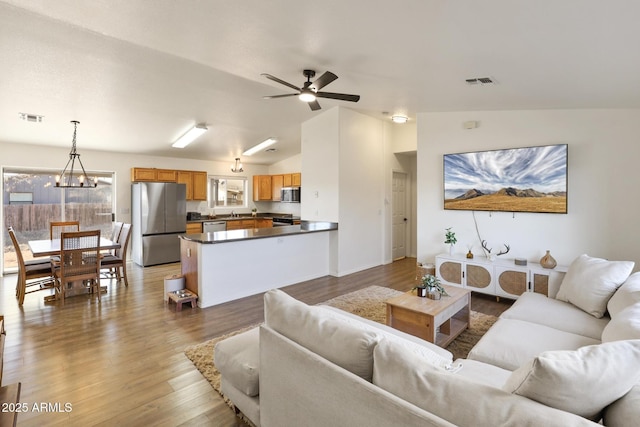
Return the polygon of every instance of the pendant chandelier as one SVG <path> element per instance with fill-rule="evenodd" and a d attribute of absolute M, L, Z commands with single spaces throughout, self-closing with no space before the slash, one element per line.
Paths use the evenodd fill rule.
<path fill-rule="evenodd" d="M 235 173 L 239 173 L 243 172 L 243 167 L 241 162 L 240 164 L 240 158 L 235 158 L 235 164 L 232 164 L 231 169 L 232 172 Z"/>
<path fill-rule="evenodd" d="M 74 124 L 74 129 L 71 150 L 69 154 L 69 160 L 60 175 L 56 175 L 55 179 L 56 183 L 56 187 L 65 188 L 91 188 L 97 186 L 97 176 L 90 180 L 81 161 L 80 156 L 77 152 L 76 145 L 76 138 L 78 121 L 74 120 L 70 121 Z M 79 169 L 76 169 L 75 161 L 77 160 L 79 164 Z M 74 176 L 74 170 L 76 170 L 76 173 Z M 82 172 L 80 174 L 80 168 Z"/>

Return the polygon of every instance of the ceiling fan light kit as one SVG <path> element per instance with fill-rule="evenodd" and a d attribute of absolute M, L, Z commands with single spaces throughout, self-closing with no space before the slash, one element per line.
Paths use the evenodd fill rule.
<path fill-rule="evenodd" d="M 333 99 L 352 102 L 358 102 L 361 96 L 348 94 L 327 92 L 322 92 L 319 90 L 339 78 L 328 70 L 312 83 L 311 80 L 316 74 L 314 70 L 305 69 L 302 74 L 308 79 L 301 88 L 269 74 L 263 72 L 262 76 L 297 91 L 297 93 L 268 96 L 262 98 L 269 99 L 297 96 L 302 102 L 307 102 L 311 110 L 314 111 L 322 109 L 316 98 L 322 98 Z"/>

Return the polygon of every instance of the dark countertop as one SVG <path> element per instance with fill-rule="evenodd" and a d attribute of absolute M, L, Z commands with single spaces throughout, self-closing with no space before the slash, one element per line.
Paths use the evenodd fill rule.
<path fill-rule="evenodd" d="M 293 216 L 290 214 L 265 213 L 261 213 L 254 217 L 250 214 L 241 214 L 241 216 L 236 217 L 232 217 L 229 215 L 225 216 L 221 216 L 214 218 L 206 218 L 195 220 L 187 220 L 187 223 L 199 223 L 217 221 L 229 221 L 247 219 L 256 219 L 260 218 L 265 219 L 271 219 L 275 217 L 287 217 L 295 219 L 300 219 L 299 217 Z"/>
<path fill-rule="evenodd" d="M 302 221 L 300 225 L 283 226 L 271 228 L 245 229 L 224 231 L 220 231 L 211 233 L 202 233 L 196 234 L 180 235 L 180 238 L 186 240 L 204 244 L 211 244 L 254 239 L 261 238 L 267 238 L 316 232 L 330 231 L 338 229 L 338 224 L 333 222 L 311 221 Z"/>

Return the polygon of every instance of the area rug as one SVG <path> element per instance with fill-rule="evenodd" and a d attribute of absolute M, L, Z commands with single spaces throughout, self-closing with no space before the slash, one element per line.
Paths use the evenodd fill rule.
<path fill-rule="evenodd" d="M 402 294 L 402 292 L 389 288 L 378 286 L 371 286 L 329 300 L 321 304 L 332 306 L 371 320 L 384 324 L 386 320 L 386 306 L 384 301 L 395 296 Z M 231 336 L 241 333 L 257 326 L 253 325 L 187 348 L 185 354 L 208 381 L 217 392 L 221 394 L 227 404 L 233 408 L 232 404 L 220 391 L 220 374 L 213 362 L 213 356 L 215 344 Z M 498 318 L 472 310 L 470 326 L 446 348 L 454 354 L 454 359 L 465 358 L 470 350 Z M 247 424 L 251 425 L 249 420 L 243 419 Z"/>

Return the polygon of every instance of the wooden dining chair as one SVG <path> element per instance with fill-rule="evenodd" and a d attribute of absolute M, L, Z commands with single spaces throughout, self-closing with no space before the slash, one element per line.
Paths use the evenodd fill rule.
<path fill-rule="evenodd" d="M 105 255 L 101 261 L 101 268 L 104 270 L 108 270 L 110 277 L 115 277 L 119 282 L 123 277 L 124 279 L 125 286 L 128 286 L 127 269 L 126 271 L 127 252 L 128 244 L 130 239 L 131 225 L 125 223 L 122 227 L 118 242 L 120 244 L 120 248 L 116 249 L 114 255 Z"/>
<path fill-rule="evenodd" d="M 52 275 L 51 266 L 49 259 L 43 260 L 35 260 L 25 261 L 19 246 L 14 229 L 9 226 L 8 233 L 14 246 L 18 263 L 18 277 L 16 287 L 16 294 L 20 306 L 24 304 L 24 299 L 26 294 L 53 288 L 54 282 Z"/>
<path fill-rule="evenodd" d="M 52 261 L 52 271 L 55 281 L 56 297 L 62 300 L 63 306 L 69 283 L 81 281 L 91 288 L 91 292 L 97 294 L 100 301 L 100 264 L 101 260 L 100 247 L 100 230 L 91 230 L 93 231 L 73 232 L 63 232 L 60 237 L 61 241 L 60 257 L 60 261 Z"/>
<path fill-rule="evenodd" d="M 110 239 L 111 241 L 115 242 L 119 242 L 119 237 L 121 233 L 123 225 L 123 222 L 113 222 L 112 227 L 112 233 Z M 110 250 L 110 253 L 115 255 L 115 250 Z"/>
<path fill-rule="evenodd" d="M 61 233 L 66 232 L 76 232 L 80 231 L 79 221 L 65 221 L 61 222 L 50 222 L 50 238 L 51 240 L 60 238 Z"/>

